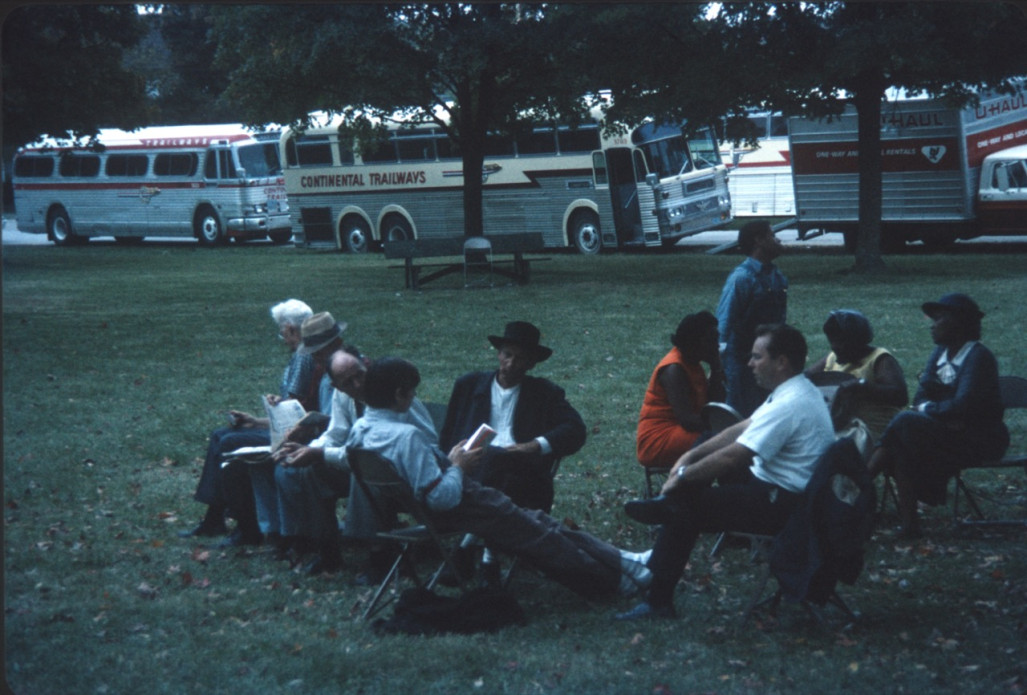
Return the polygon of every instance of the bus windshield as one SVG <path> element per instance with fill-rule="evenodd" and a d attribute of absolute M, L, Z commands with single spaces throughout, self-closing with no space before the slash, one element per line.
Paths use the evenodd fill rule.
<path fill-rule="evenodd" d="M 648 164 L 650 171 L 656 172 L 661 179 L 670 177 L 685 173 L 693 169 L 687 146 L 684 139 L 679 136 L 677 137 L 650 142 L 640 145 Z"/>
<path fill-rule="evenodd" d="M 717 144 L 714 138 L 714 134 L 712 130 L 707 128 L 699 131 L 690 138 L 688 142 L 688 146 L 691 152 L 693 160 L 697 170 L 702 170 L 716 166 L 721 161 Z"/>
<path fill-rule="evenodd" d="M 247 177 L 257 178 L 278 175 L 281 170 L 276 143 L 259 143 L 238 147 L 238 157 L 240 166 L 245 169 Z"/>

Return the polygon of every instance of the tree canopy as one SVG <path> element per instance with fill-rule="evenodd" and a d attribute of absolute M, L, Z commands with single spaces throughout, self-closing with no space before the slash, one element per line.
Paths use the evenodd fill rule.
<path fill-rule="evenodd" d="M 139 75 L 125 68 L 122 61 L 125 50 L 136 43 L 144 31 L 135 7 L 131 5 L 24 5 L 14 9 L 4 18 L 2 38 L 3 86 L 3 135 L 5 146 L 19 146 L 44 135 L 84 137 L 95 134 L 101 126 L 131 128 L 144 124 L 146 119 L 145 81 Z"/>
<path fill-rule="evenodd" d="M 856 268 L 880 268 L 881 183 L 879 129 L 881 103 L 889 86 L 945 98 L 960 106 L 987 88 L 1012 89 L 1014 77 L 1027 75 L 1027 16 L 1022 4 L 992 2 L 831 2 L 544 4 L 523 3 L 150 5 L 151 14 L 142 17 L 134 5 L 25 5 L 10 12 L 3 26 L 3 105 L 5 146 L 22 144 L 42 134 L 91 135 L 102 126 L 130 128 L 153 123 L 239 121 L 253 125 L 303 123 L 315 111 L 344 114 L 350 131 L 369 141 L 378 135 L 369 120 L 401 115 L 407 123 L 434 122 L 447 131 L 461 152 L 465 185 L 465 235 L 482 233 L 481 169 L 487 132 L 516 129 L 527 113 L 539 118 L 581 119 L 598 91 L 611 94 L 610 119 L 634 123 L 646 117 L 701 126 L 730 115 L 728 135 L 742 140 L 748 133 L 731 129 L 751 107 L 815 116 L 838 114 L 847 100 L 856 106 L 860 121 L 860 221 Z"/>
<path fill-rule="evenodd" d="M 518 113 L 529 107 L 552 107 L 544 98 L 558 74 L 545 17 L 535 6 L 449 3 L 413 5 L 279 5 L 218 8 L 214 29 L 220 63 L 230 67 L 230 85 L 225 95 L 250 122 L 303 123 L 311 111 L 322 111 L 346 116 L 349 127 L 369 139 L 368 118 L 385 119 L 398 115 L 408 124 L 433 122 L 447 132 L 461 152 L 465 188 L 464 203 L 465 235 L 482 234 L 481 172 L 487 132 L 512 127 Z"/>
<path fill-rule="evenodd" d="M 699 16 L 680 5 L 567 6 L 582 21 L 594 16 L 591 39 L 609 50 L 589 46 L 580 64 L 596 79 L 606 79 L 613 94 L 614 114 L 650 114 L 704 121 L 728 114 L 742 115 L 747 106 L 781 111 L 788 115 L 827 116 L 840 113 L 846 102 L 856 106 L 860 123 L 860 217 L 855 269 L 872 271 L 882 266 L 880 251 L 881 197 L 880 116 L 887 89 L 892 87 L 946 99 L 956 107 L 971 101 L 985 88 L 1011 90 L 1016 77 L 1027 75 L 1027 18 L 1023 7 L 1005 2 L 852 2 L 760 3 L 726 3 Z M 629 54 L 640 46 L 646 46 L 636 61 Z"/>

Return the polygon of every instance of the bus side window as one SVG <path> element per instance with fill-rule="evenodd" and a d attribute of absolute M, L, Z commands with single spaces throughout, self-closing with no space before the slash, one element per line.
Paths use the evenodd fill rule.
<path fill-rule="evenodd" d="M 100 167 L 100 157 L 97 155 L 84 155 L 66 154 L 60 157 L 59 173 L 63 177 L 94 177 L 98 176 Z"/>
<path fill-rule="evenodd" d="M 609 181 L 605 155 L 602 151 L 592 153 L 595 186 L 608 185 Z"/>
<path fill-rule="evenodd" d="M 215 152 L 212 148 L 206 151 L 205 159 L 204 176 L 207 179 L 217 179 L 217 160 Z"/>
<path fill-rule="evenodd" d="M 635 177 L 636 183 L 640 184 L 645 183 L 646 177 L 648 172 L 645 158 L 642 152 L 637 149 L 633 151 L 633 157 L 635 172 Z"/>
<path fill-rule="evenodd" d="M 219 169 L 221 174 L 221 178 L 236 178 L 236 173 L 234 164 L 230 150 L 225 149 L 217 151 L 219 165 Z"/>
<path fill-rule="evenodd" d="M 190 177 L 195 174 L 197 167 L 197 157 L 195 153 L 161 153 L 156 155 L 153 168 L 155 176 L 185 176 Z"/>
<path fill-rule="evenodd" d="M 26 155 L 15 158 L 15 176 L 20 177 L 49 177 L 53 175 L 54 169 L 54 158 L 51 156 L 38 156 Z"/>
<path fill-rule="evenodd" d="M 106 176 L 116 177 L 142 176 L 146 174 L 148 168 L 149 160 L 148 156 L 144 154 L 112 154 L 108 156 L 105 168 Z"/>

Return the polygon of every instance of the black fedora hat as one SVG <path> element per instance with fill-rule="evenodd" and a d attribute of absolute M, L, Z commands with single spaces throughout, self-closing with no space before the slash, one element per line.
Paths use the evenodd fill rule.
<path fill-rule="evenodd" d="M 551 348 L 539 344 L 540 332 L 538 328 L 529 322 L 519 321 L 514 321 L 506 324 L 503 336 L 489 335 L 488 339 L 495 348 L 501 349 L 502 345 L 508 343 L 516 345 L 524 349 L 530 353 L 535 362 L 541 362 L 549 358 L 552 353 Z"/>

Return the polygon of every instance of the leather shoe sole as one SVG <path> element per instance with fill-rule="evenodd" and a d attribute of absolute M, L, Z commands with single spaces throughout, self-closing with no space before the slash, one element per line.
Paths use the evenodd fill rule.
<path fill-rule="evenodd" d="M 625 503 L 625 512 L 631 518 L 642 523 L 653 525 L 669 523 L 675 519 L 679 513 L 678 507 L 664 496 L 660 496 L 655 498 L 646 500 L 635 500 Z"/>
<path fill-rule="evenodd" d="M 178 532 L 178 536 L 182 538 L 199 537 L 213 537 L 227 535 L 227 527 L 223 526 L 218 527 L 201 524 L 191 529 Z"/>
<path fill-rule="evenodd" d="M 648 619 L 665 619 L 676 618 L 677 615 L 673 605 L 659 606 L 654 606 L 646 602 L 642 602 L 629 611 L 621 613 L 615 615 L 615 619 L 619 621 L 626 621 Z"/>

